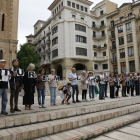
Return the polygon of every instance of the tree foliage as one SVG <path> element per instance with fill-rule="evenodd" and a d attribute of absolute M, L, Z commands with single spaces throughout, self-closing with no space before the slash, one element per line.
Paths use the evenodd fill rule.
<path fill-rule="evenodd" d="M 35 71 L 38 75 L 39 66 L 40 54 L 35 52 L 35 50 L 34 46 L 27 44 L 22 44 L 24 45 L 20 45 L 20 50 L 17 54 L 17 57 L 19 61 L 19 66 L 22 70 L 23 68 L 25 72 L 26 71 L 29 64 L 31 63 L 35 64 Z"/>

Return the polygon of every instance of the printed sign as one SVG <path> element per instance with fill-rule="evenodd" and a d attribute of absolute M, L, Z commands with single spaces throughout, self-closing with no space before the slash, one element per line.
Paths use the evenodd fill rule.
<path fill-rule="evenodd" d="M 24 76 L 24 70 L 22 69 L 18 69 L 17 72 L 17 76 Z"/>
<path fill-rule="evenodd" d="M 41 81 L 48 81 L 48 76 L 47 75 L 43 75 L 43 80 Z"/>
<path fill-rule="evenodd" d="M 9 76 L 7 76 L 11 73 L 7 70 L 9 69 L 2 69 L 1 72 L 0 77 L 0 81 L 7 82 L 9 78 Z"/>
<path fill-rule="evenodd" d="M 54 76 L 54 80 L 57 81 L 61 80 L 60 79 L 60 76 Z"/>
<path fill-rule="evenodd" d="M 35 78 L 35 71 L 28 71 L 28 78 Z"/>

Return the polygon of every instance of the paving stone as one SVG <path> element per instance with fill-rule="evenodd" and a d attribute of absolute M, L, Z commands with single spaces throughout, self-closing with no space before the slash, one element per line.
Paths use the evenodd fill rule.
<path fill-rule="evenodd" d="M 15 125 L 14 118 L 6 118 L 5 121 L 6 125 L 5 123 L 5 127 L 13 127 Z"/>
<path fill-rule="evenodd" d="M 5 129 L 11 134 L 11 139 L 14 140 L 20 140 L 22 135 L 20 131 L 18 129 L 14 128 L 11 129 L 10 127 L 9 129 Z"/>
<path fill-rule="evenodd" d="M 129 125 L 129 127 L 132 127 L 140 129 L 140 123 L 136 123 Z"/>
<path fill-rule="evenodd" d="M 108 137 L 102 136 L 97 137 L 99 138 L 91 139 L 92 140 L 115 140 L 113 139 Z"/>
<path fill-rule="evenodd" d="M 6 124 L 5 119 L 0 119 L 0 128 L 5 128 Z"/>
<path fill-rule="evenodd" d="M 107 134 L 103 134 L 106 136 L 110 138 L 116 139 L 117 137 L 117 140 L 140 140 L 140 138 L 139 137 L 128 134 L 121 132 L 115 131 Z M 98 139 L 97 138 L 97 140 L 98 140 Z"/>
<path fill-rule="evenodd" d="M 2 138 L 0 139 L 5 140 L 11 140 L 11 134 L 6 130 L 0 130 L 0 135 Z"/>
<path fill-rule="evenodd" d="M 23 121 L 23 125 L 30 124 L 31 123 L 31 119 L 30 116 L 24 116 L 22 117 L 23 119 L 22 123 Z"/>
<path fill-rule="evenodd" d="M 21 116 L 17 117 L 14 117 L 15 125 L 16 126 L 21 126 L 23 124 L 23 120 Z"/>
<path fill-rule="evenodd" d="M 65 140 L 63 138 L 56 135 L 51 135 L 53 136 L 48 136 L 53 140 Z"/>
<path fill-rule="evenodd" d="M 60 133 L 56 134 L 56 136 L 57 136 L 64 139 L 70 139 L 71 137 L 67 135 Z"/>
<path fill-rule="evenodd" d="M 37 115 L 36 114 L 32 114 L 28 116 L 30 116 L 31 125 L 33 123 L 35 123 L 37 122 Z"/>

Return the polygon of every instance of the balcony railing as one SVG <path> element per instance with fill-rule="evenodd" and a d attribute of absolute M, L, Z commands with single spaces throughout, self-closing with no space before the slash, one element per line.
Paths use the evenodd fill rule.
<path fill-rule="evenodd" d="M 46 52 L 43 52 L 39 55 L 44 56 L 46 55 Z"/>
<path fill-rule="evenodd" d="M 93 25 L 92 28 L 97 29 L 99 29 L 105 27 L 105 24 L 101 24 L 103 25 Z"/>
<path fill-rule="evenodd" d="M 115 26 L 111 26 L 110 24 L 109 29 L 111 29 L 115 28 Z"/>
<path fill-rule="evenodd" d="M 46 35 L 49 35 L 51 32 L 50 28 L 48 31 L 47 29 Z"/>
<path fill-rule="evenodd" d="M 118 30 L 118 33 L 122 33 L 124 31 L 122 30 Z"/>
<path fill-rule="evenodd" d="M 104 61 L 108 60 L 108 56 L 104 56 L 102 57 L 93 57 L 93 61 L 101 62 Z"/>
<path fill-rule="evenodd" d="M 93 35 L 93 38 L 98 39 L 100 39 L 106 37 L 105 33 L 104 35 Z"/>
<path fill-rule="evenodd" d="M 43 35 L 42 38 L 43 39 L 47 36 L 45 35 Z"/>
<path fill-rule="evenodd" d="M 50 53 L 50 48 L 46 50 L 47 55 L 49 53 Z"/>
<path fill-rule="evenodd" d="M 123 22 L 137 17 L 135 16 L 137 15 L 133 14 L 132 15 L 125 17 L 124 17 L 121 19 L 114 22 L 115 25 Z"/>
<path fill-rule="evenodd" d="M 41 45 L 45 47 L 46 45 L 46 43 L 42 43 Z"/>
<path fill-rule="evenodd" d="M 41 45 L 39 45 L 38 47 L 37 45 L 37 50 L 41 49 Z"/>
<path fill-rule="evenodd" d="M 52 43 L 51 42 L 51 40 L 49 39 L 45 42 L 48 44 Z"/>
<path fill-rule="evenodd" d="M 115 51 L 116 50 L 116 46 L 111 46 L 110 49 L 111 51 Z"/>
<path fill-rule="evenodd" d="M 107 44 L 104 44 L 104 46 L 102 48 L 101 45 L 93 45 L 93 49 L 97 49 L 95 50 L 99 49 L 97 50 L 106 49 L 107 48 Z"/>
<path fill-rule="evenodd" d="M 115 38 L 115 34 L 111 34 L 113 35 L 110 35 L 110 39 L 114 39 Z"/>

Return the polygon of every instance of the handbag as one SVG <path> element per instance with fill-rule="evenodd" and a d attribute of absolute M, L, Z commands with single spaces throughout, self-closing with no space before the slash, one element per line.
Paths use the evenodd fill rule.
<path fill-rule="evenodd" d="M 22 89 L 20 93 L 20 96 L 23 97 L 24 97 L 25 93 L 26 92 Z"/>

